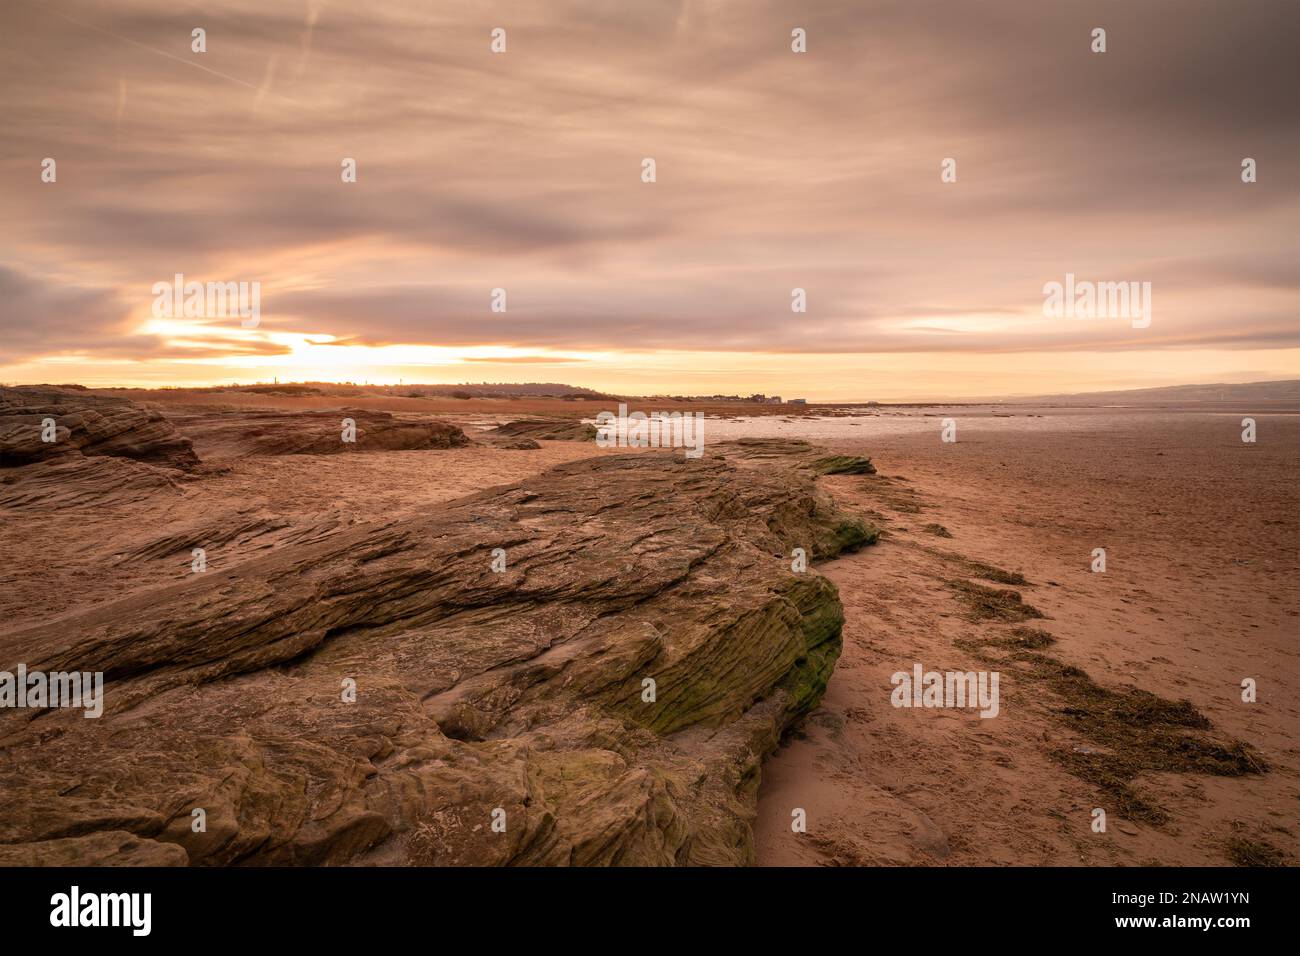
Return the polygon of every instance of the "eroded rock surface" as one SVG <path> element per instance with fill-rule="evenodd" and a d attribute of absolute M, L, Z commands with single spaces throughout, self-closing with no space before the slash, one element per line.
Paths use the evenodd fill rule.
<path fill-rule="evenodd" d="M 350 408 L 285 412 L 266 409 L 217 410 L 187 413 L 173 412 L 169 417 L 180 432 L 193 440 L 196 450 L 205 462 L 253 455 L 334 454 L 362 451 L 443 449 L 468 445 L 469 440 L 460 428 L 442 420 L 425 416 L 397 416 L 387 412 Z M 355 441 L 343 441 L 345 419 L 353 424 Z"/>
<path fill-rule="evenodd" d="M 488 430 L 484 434 L 491 438 L 515 438 L 539 440 L 593 441 L 597 435 L 597 429 L 593 425 L 584 423 L 576 419 L 554 418 L 556 419 L 538 418 L 516 420 Z"/>
<path fill-rule="evenodd" d="M 809 446 L 789 442 L 784 455 L 739 445 L 713 447 L 700 461 L 661 451 L 585 459 L 454 502 L 434 513 L 310 536 L 261 556 L 0 637 L 0 669 L 104 671 L 105 716 L 86 720 L 80 710 L 0 710 L 0 862 L 255 864 L 425 863 L 448 864 L 728 864 L 748 862 L 760 762 L 792 719 L 817 704 L 839 651 L 842 614 L 835 588 L 817 572 L 791 573 L 793 547 L 823 558 L 873 540 L 875 532 L 837 512 L 805 468 Z M 206 813 L 206 832 L 192 832 L 193 810 Z M 505 571 L 491 570 L 497 548 L 504 552 Z M 491 828 L 496 810 L 504 813 L 505 833 Z M 355 703 L 343 700 L 346 682 L 355 681 Z"/>
<path fill-rule="evenodd" d="M 185 482 L 227 467 L 236 459 L 260 456 L 444 449 L 468 446 L 471 442 L 459 426 L 429 416 L 397 416 L 384 412 L 349 408 L 290 412 L 245 408 L 171 410 L 166 413 L 121 397 L 103 396 L 68 386 L 21 386 L 0 389 L 0 510 L 48 511 L 53 509 L 117 507 L 167 496 Z M 352 421 L 355 441 L 343 441 L 345 419 Z M 49 420 L 54 422 L 53 441 L 46 441 Z"/>
<path fill-rule="evenodd" d="M 0 467 L 20 466 L 49 459 L 71 456 L 125 458 L 173 468 L 189 469 L 199 465 L 189 440 L 180 434 L 160 412 L 124 398 L 95 395 L 72 387 L 34 386 L 0 387 Z M 45 422 L 54 421 L 53 441 L 44 440 Z"/>
<path fill-rule="evenodd" d="M 65 455 L 25 466 L 0 470 L 0 509 L 21 509 L 33 511 L 96 507 L 109 503 L 117 506 L 152 499 L 175 490 L 182 474 L 172 469 L 113 457 L 86 458 L 80 455 Z"/>

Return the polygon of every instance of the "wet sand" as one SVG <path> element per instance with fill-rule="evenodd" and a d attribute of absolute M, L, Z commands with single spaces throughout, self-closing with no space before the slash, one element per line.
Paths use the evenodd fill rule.
<path fill-rule="evenodd" d="M 846 508 L 877 512 L 889 533 L 877 546 L 819 567 L 838 585 L 846 613 L 845 646 L 821 706 L 765 765 L 756 830 L 758 862 L 767 865 L 1004 865 L 1227 864 L 1255 852 L 1295 861 L 1300 852 L 1296 819 L 1300 804 L 1300 651 L 1297 545 L 1300 540 L 1300 417 L 1258 414 L 1258 442 L 1242 443 L 1240 415 L 1126 410 L 1059 413 L 1038 409 L 1046 418 L 957 417 L 958 443 L 940 442 L 940 419 L 865 422 L 850 439 L 810 435 L 833 450 L 871 455 L 882 478 L 832 477 L 823 480 Z M 1223 734 L 1247 743 L 1268 761 L 1270 772 L 1230 777 L 1178 772 L 1142 772 L 1130 781 L 1131 791 L 1168 816 L 1160 825 L 1126 817 L 1113 792 L 1066 770 L 1057 754 L 1106 755 L 1125 746 L 1105 746 L 1071 723 L 1052 687 L 1017 668 L 980 659 L 981 642 L 1011 632 L 1005 621 L 971 621 L 945 581 L 954 575 L 954 554 L 1022 573 L 1030 584 L 1015 589 L 1046 618 L 1024 622 L 1057 638 L 1043 653 L 1082 670 L 1103 689 L 1140 688 L 1173 701 L 1186 699 Z M 984 720 L 970 710 L 893 708 L 890 675 L 917 663 L 936 671 L 1002 668 L 1001 714 Z M 1258 683 L 1258 702 L 1243 704 L 1241 682 L 1249 676 Z M 792 809 L 806 810 L 807 834 L 791 832 Z M 1106 549 L 1106 573 L 1091 572 L 1093 548 Z M 1106 833 L 1093 832 L 1093 809 L 1108 809 Z M 941 524 L 951 539 L 923 530 Z"/>

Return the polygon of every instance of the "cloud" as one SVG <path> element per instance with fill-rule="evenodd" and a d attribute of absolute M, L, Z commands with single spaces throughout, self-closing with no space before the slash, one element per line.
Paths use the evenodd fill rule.
<path fill-rule="evenodd" d="M 153 337 L 132 337 L 126 325 L 126 312 L 112 289 L 86 287 L 44 280 L 0 265 L 0 364 L 32 355 L 90 351 L 126 355 L 152 350 L 157 344 Z"/>
<path fill-rule="evenodd" d="M 1300 22 L 1286 3 L 1135 4 L 817 0 L 808 3 L 562 0 L 364 7 L 235 0 L 202 17 L 209 53 L 189 52 L 194 16 L 160 0 L 108 6 L 84 0 L 51 6 L 23 1 L 12 10 L 0 43 L 0 204 L 8 213 L 1 245 L 24 317 L 3 346 L 8 355 L 54 354 L 70 347 L 144 358 L 173 354 L 152 337 L 134 338 L 124 316 L 141 312 L 150 283 L 173 276 L 263 282 L 265 327 L 362 343 L 769 352 L 1047 351 L 1296 345 L 1300 131 L 1293 95 Z M 1117 327 L 1041 320 L 1041 285 L 1069 272 L 1099 280 L 1154 282 L 1156 319 L 1140 338 Z M 278 345 L 213 339 L 213 351 L 277 353 Z M 489 53 L 489 29 L 502 24 L 510 35 L 507 55 Z M 59 159 L 58 184 L 38 182 L 41 157 Z M 808 54 L 789 52 L 792 26 L 808 30 Z M 486 309 L 494 287 L 509 289 L 508 313 Z M 1089 52 L 1092 27 L 1108 29 L 1108 53 Z M 1259 183 L 1240 182 L 1242 157 L 1258 159 Z M 791 288 L 808 290 L 809 312 L 790 313 Z M 958 182 L 940 183 L 939 162 L 956 158 Z M 639 181 L 644 156 L 657 159 L 658 182 Z M 342 158 L 358 160 L 358 182 L 340 181 Z M 31 277 L 78 275 L 74 288 Z"/>

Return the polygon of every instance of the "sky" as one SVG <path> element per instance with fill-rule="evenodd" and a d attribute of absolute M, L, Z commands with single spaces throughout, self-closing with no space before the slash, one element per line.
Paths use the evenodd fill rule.
<path fill-rule="evenodd" d="M 90 385 L 189 385 L 311 380 L 373 382 L 560 381 L 622 394 L 770 393 L 816 400 L 916 400 L 1300 378 L 1300 14 L 1295 0 L 803 0 L 486 0 L 347 3 L 330 0 L 113 0 L 4 0 L 0 41 L 0 382 L 78 382 Z M 1045 283 L 1081 281 L 1150 283 L 1149 322 L 1045 315 Z M 258 283 L 260 322 L 248 329 L 236 314 L 165 315 L 153 288 L 180 273 L 186 282 Z M 807 311 L 792 311 L 792 289 L 804 289 Z M 1255 160 L 1256 182 L 1242 182 L 1244 158 Z M 493 29 L 505 30 L 505 52 L 492 52 Z M 193 52 L 193 29 L 205 30 L 206 52 Z M 794 29 L 805 31 L 807 52 L 792 51 Z M 343 160 L 356 160 L 356 182 L 344 182 Z M 1093 52 L 1095 28 L 1105 29 L 1106 52 Z M 505 311 L 493 311 L 493 289 L 505 290 Z"/>

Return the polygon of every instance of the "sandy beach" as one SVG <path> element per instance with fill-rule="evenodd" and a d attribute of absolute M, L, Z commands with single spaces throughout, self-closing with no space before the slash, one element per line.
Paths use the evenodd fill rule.
<path fill-rule="evenodd" d="M 872 454 L 879 477 L 824 479 L 846 505 L 882 515 L 888 533 L 877 547 L 824 565 L 846 605 L 845 648 L 821 707 L 766 766 L 756 835 L 760 864 L 1132 865 L 1222 865 L 1269 846 L 1295 859 L 1299 711 L 1292 692 L 1300 675 L 1296 542 L 1300 533 L 1295 482 L 1300 422 L 1294 415 L 1259 415 L 1260 441 L 1243 445 L 1239 412 L 1019 409 L 1011 418 L 958 419 L 958 443 L 941 444 L 937 421 L 913 431 L 877 434 L 865 423 L 861 440 L 825 442 L 837 451 Z M 1045 616 L 1022 623 L 1056 639 L 1042 651 L 1110 690 L 1141 689 L 1169 700 L 1187 700 L 1221 732 L 1256 747 L 1272 769 L 1233 777 L 1157 770 L 1155 755 L 1089 736 L 1106 728 L 1063 716 L 1069 705 L 1044 677 L 1005 667 L 1002 714 L 987 721 L 968 713 L 890 708 L 890 674 L 918 661 L 938 669 L 979 669 L 1009 653 L 980 642 L 1007 637 L 1015 626 L 995 619 L 972 622 L 945 582 L 963 558 L 1022 573 L 1029 583 L 1014 588 Z M 1099 785 L 1101 771 L 1072 773 L 1060 753 L 1112 755 L 1134 793 L 1166 818 L 1157 825 L 1115 810 L 1123 795 Z M 790 833 L 790 807 L 806 807 L 811 840 Z M 1242 679 L 1255 678 L 1261 691 L 1256 704 L 1240 700 Z M 1093 833 L 1091 811 L 1109 807 L 1107 833 Z M 1106 573 L 1091 572 L 1093 548 L 1106 549 Z"/>
<path fill-rule="evenodd" d="M 1300 797 L 1297 686 L 1297 458 L 1300 417 L 1281 411 L 1257 415 L 1258 441 L 1241 442 L 1240 410 L 952 406 L 707 418 L 706 438 L 742 498 L 798 461 L 873 462 L 816 478 L 818 501 L 879 534 L 874 545 L 813 562 L 812 574 L 833 584 L 842 610 L 842 649 L 817 676 L 806 705 L 786 696 L 780 673 L 724 707 L 668 721 L 658 747 L 695 754 L 705 727 L 740 727 L 778 699 L 785 713 L 723 759 L 750 767 L 736 781 L 726 827 L 740 852 L 724 859 L 766 865 L 1160 865 L 1280 862 L 1296 858 L 1295 805 Z M 64 627 L 110 636 L 128 625 L 138 595 L 148 631 L 169 642 L 189 626 L 146 607 L 193 580 L 190 542 L 211 541 L 212 573 L 239 575 L 310 546 L 331 562 L 330 541 L 378 542 L 408 521 L 419 527 L 511 486 L 614 455 L 648 481 L 669 452 L 598 448 L 590 439 L 528 441 L 492 431 L 498 421 L 580 422 L 536 415 L 554 409 L 479 403 L 433 422 L 408 411 L 362 423 L 389 442 L 440 442 L 445 448 L 366 448 L 347 454 L 284 453 L 280 416 L 345 414 L 307 401 L 207 406 L 163 399 L 152 427 L 189 431 L 200 465 L 174 471 L 115 457 L 59 459 L 7 471 L 0 548 L 15 555 L 0 608 L 10 626 L 7 656 L 53 654 Z M 891 705 L 891 674 L 923 670 L 998 673 L 998 715 L 985 719 L 972 709 L 899 708 Z M 369 838 L 323 837 L 333 862 L 413 862 L 403 814 L 441 812 L 405 805 Z M 136 700 L 160 680 L 220 688 L 238 655 L 209 674 L 185 669 L 182 645 L 165 645 L 162 658 L 115 666 Z M 512 739 L 522 728 L 502 712 L 471 733 L 442 703 L 428 732 L 445 741 Z M 707 534 L 667 485 L 661 493 L 663 533 Z M 417 681 L 436 689 L 468 686 L 461 669 L 498 674 L 521 652 L 505 648 L 498 663 L 457 663 L 450 680 L 431 672 Z M 146 851 L 76 839 L 62 846 L 70 863 Z M 217 617 L 262 613 L 243 596 L 247 583 L 183 603 L 245 600 Z M 161 820 L 121 828 L 201 853 Z M 744 609 L 718 604 L 698 634 L 715 634 Z M 362 579 L 361 622 L 390 585 Z M 764 645 L 731 644 L 741 667 L 754 667 Z M 31 840 L 31 825 L 9 819 L 9 842 Z M 558 631 L 536 649 L 586 641 L 580 630 L 566 640 Z M 181 720 L 191 706 L 164 692 L 160 700 Z M 316 418 L 289 418 L 297 435 L 318 427 Z M 417 858 L 446 863 L 449 841 Z M 336 659 L 344 651 L 318 649 L 298 661 Z M 1246 678 L 1256 681 L 1258 700 L 1241 701 Z M 655 668 L 630 661 L 628 681 Z M 566 657 L 547 684 L 578 666 Z M 11 745 L 31 733 L 8 723 Z M 1094 571 L 1095 549 L 1105 549 L 1105 571 Z M 164 797 L 155 813 L 183 810 Z M 91 653 L 74 639 L 66 655 Z M 672 852 L 689 861 L 690 839 Z M 54 735 L 77 736 L 77 721 Z M 957 441 L 940 440 L 950 423 Z"/>
<path fill-rule="evenodd" d="M 1093 943 L 1209 937 L 1228 949 L 1292 928 L 1290 877 L 1300 862 L 1300 143 L 1296 0 L 1084 2 L 854 0 L 572 0 L 492 3 L 16 0 L 0 15 L 0 210 L 0 877 L 8 938 L 154 939 L 167 945 L 373 947 L 380 931 L 513 931 L 531 949 L 558 924 L 623 939 L 644 909 L 729 937 L 746 918 L 718 901 L 763 901 L 749 923 L 769 934 L 831 912 L 861 916 L 874 943 L 918 948 L 927 931 Z"/>

